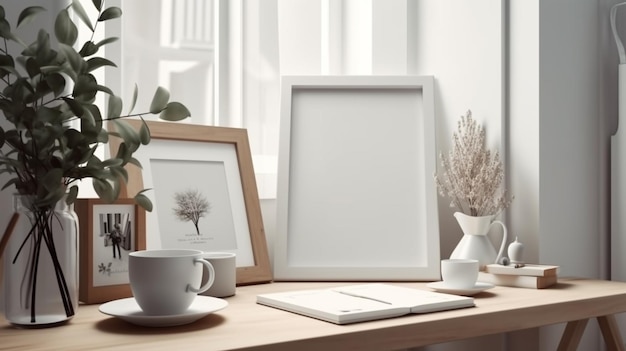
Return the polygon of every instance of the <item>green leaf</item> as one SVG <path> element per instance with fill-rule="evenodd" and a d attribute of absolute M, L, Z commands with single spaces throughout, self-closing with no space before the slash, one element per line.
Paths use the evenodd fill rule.
<path fill-rule="evenodd" d="M 54 74 L 50 74 L 46 75 L 45 79 L 47 83 L 54 93 L 55 97 L 59 96 L 64 92 L 66 84 L 65 78 L 60 74 L 56 73 L 52 73 Z"/>
<path fill-rule="evenodd" d="M 139 168 L 141 169 L 143 168 L 141 164 L 136 158 L 132 157 L 130 157 L 128 161 L 128 163 L 134 165 Z"/>
<path fill-rule="evenodd" d="M 110 170 L 113 175 L 119 179 L 123 179 L 124 181 L 124 183 L 128 183 L 128 174 L 127 170 L 123 167 L 111 167 Z"/>
<path fill-rule="evenodd" d="M 63 98 L 63 99 L 69 108 L 74 114 L 75 116 L 80 117 L 84 114 L 84 109 L 82 105 L 78 102 L 73 99 L 69 98 Z"/>
<path fill-rule="evenodd" d="M 134 199 L 137 204 L 146 210 L 146 211 L 151 212 L 153 208 L 153 205 L 149 198 L 140 192 L 136 195 L 135 195 Z"/>
<path fill-rule="evenodd" d="M 6 38 L 8 39 L 11 34 L 11 27 L 9 22 L 3 17 L 4 18 L 0 18 L 0 37 Z"/>
<path fill-rule="evenodd" d="M 128 114 L 131 114 L 132 111 L 135 107 L 137 101 L 138 95 L 138 88 L 137 84 L 135 84 L 131 104 L 129 109 Z"/>
<path fill-rule="evenodd" d="M 75 99 L 84 102 L 92 102 L 94 99 L 98 89 L 97 81 L 93 75 L 89 74 L 84 74 L 79 76 L 75 83 L 73 94 Z"/>
<path fill-rule="evenodd" d="M 139 132 L 140 139 L 142 145 L 148 145 L 151 139 L 151 136 L 149 128 L 146 122 L 142 119 L 142 123 Z"/>
<path fill-rule="evenodd" d="M 123 160 L 115 158 L 111 158 L 111 159 L 104 160 L 101 164 L 102 168 L 111 167 L 121 166 L 123 164 Z"/>
<path fill-rule="evenodd" d="M 94 41 L 88 41 L 84 43 L 82 48 L 80 49 L 79 54 L 83 57 L 87 57 L 93 55 L 98 52 L 98 47 L 92 42 Z"/>
<path fill-rule="evenodd" d="M 188 117 L 191 115 L 188 109 L 182 104 L 178 102 L 172 102 L 166 105 L 168 106 L 160 113 L 160 118 L 167 121 L 179 121 Z"/>
<path fill-rule="evenodd" d="M 16 178 L 12 178 L 4 184 L 0 191 L 4 190 L 12 185 L 15 185 L 18 181 L 18 179 Z"/>
<path fill-rule="evenodd" d="M 92 0 L 92 2 L 97 10 L 100 11 L 101 11 L 102 7 L 102 0 Z"/>
<path fill-rule="evenodd" d="M 98 19 L 98 21 L 104 21 L 116 18 L 121 17 L 122 13 L 122 10 L 118 7 L 111 7 L 104 10 Z"/>
<path fill-rule="evenodd" d="M 114 195 L 114 191 L 112 185 L 108 181 L 97 178 L 92 178 L 92 184 L 93 188 L 98 196 L 102 199 L 109 203 L 113 202 L 115 200 Z"/>
<path fill-rule="evenodd" d="M 20 77 L 20 75 L 18 71 L 13 67 L 7 66 L 0 66 L 0 77 L 3 77 L 9 74 L 12 74 L 17 77 Z"/>
<path fill-rule="evenodd" d="M 120 39 L 117 37 L 108 37 L 110 38 L 106 38 L 95 44 L 98 49 L 104 45 L 114 42 Z"/>
<path fill-rule="evenodd" d="M 101 91 L 107 94 L 111 95 L 115 95 L 111 89 L 105 86 L 101 85 L 97 85 L 96 88 L 99 91 Z"/>
<path fill-rule="evenodd" d="M 76 198 L 77 198 L 79 189 L 77 185 L 74 185 L 69 188 L 69 190 L 66 196 L 66 203 L 69 205 L 75 202 Z"/>
<path fill-rule="evenodd" d="M 65 192 L 64 187 L 60 186 L 58 186 L 58 187 L 48 192 L 43 198 L 39 198 L 35 201 L 35 205 L 38 206 L 43 207 L 48 206 L 52 206 L 55 204 L 65 196 Z"/>
<path fill-rule="evenodd" d="M 150 107 L 150 113 L 155 114 L 159 113 L 165 109 L 169 100 L 170 95 L 168 91 L 163 87 L 159 86 L 156 91 L 153 97 Z"/>
<path fill-rule="evenodd" d="M 108 66 L 117 67 L 117 65 L 113 62 L 107 59 L 99 57 L 95 57 L 88 60 L 87 61 L 87 72 L 90 72 L 104 66 Z"/>
<path fill-rule="evenodd" d="M 126 145 L 132 149 L 132 145 L 140 145 L 140 139 L 138 134 L 129 124 L 122 120 L 113 120 L 114 125 L 116 130 L 122 138 L 128 145 Z"/>
<path fill-rule="evenodd" d="M 59 51 L 63 57 L 67 59 L 70 66 L 72 70 L 68 70 L 64 71 L 74 80 L 77 80 L 79 74 L 82 74 L 85 70 L 86 64 L 83 58 L 70 46 L 60 43 L 59 44 Z"/>
<path fill-rule="evenodd" d="M 40 6 L 32 6 L 24 9 L 20 14 L 18 18 L 17 26 L 15 27 L 21 27 L 19 26 L 23 23 L 29 23 L 38 13 L 46 11 L 46 9 Z"/>
<path fill-rule="evenodd" d="M 19 43 L 22 47 L 26 47 L 27 45 L 19 38 L 11 32 L 11 27 L 8 21 L 3 17 L 1 18 L 0 19 L 0 37 L 15 41 L 15 42 Z"/>
<path fill-rule="evenodd" d="M 76 0 L 77 1 L 72 1 L 71 5 L 74 10 L 75 11 L 77 16 L 85 23 L 92 32 L 96 31 L 95 30 L 87 14 L 80 1 Z"/>
<path fill-rule="evenodd" d="M 74 45 L 78 36 L 78 30 L 76 26 L 72 21 L 66 8 L 60 12 L 57 16 L 55 23 L 55 35 L 59 42 L 70 46 Z"/>
<path fill-rule="evenodd" d="M 126 163 L 131 158 L 131 154 L 127 146 L 124 142 L 120 143 L 120 144 L 116 154 L 116 158 L 121 159 Z"/>
<path fill-rule="evenodd" d="M 26 60 L 26 64 L 25 66 L 27 73 L 30 78 L 32 78 L 39 74 L 40 74 L 41 71 L 36 59 L 30 57 Z"/>
<path fill-rule="evenodd" d="M 59 188 L 62 184 L 63 170 L 59 168 L 55 168 L 50 170 L 41 178 L 43 187 L 47 190 L 51 192 Z"/>
<path fill-rule="evenodd" d="M 122 103 L 123 105 L 122 99 L 117 96 L 114 95 L 110 95 L 109 97 L 107 113 L 107 117 L 110 119 L 114 118 L 118 118 L 121 114 L 122 108 Z"/>

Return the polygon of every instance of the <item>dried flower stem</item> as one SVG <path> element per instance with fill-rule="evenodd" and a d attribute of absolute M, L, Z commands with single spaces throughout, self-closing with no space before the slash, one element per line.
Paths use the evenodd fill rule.
<path fill-rule="evenodd" d="M 441 176 L 435 175 L 435 180 L 440 194 L 451 199 L 451 206 L 468 215 L 475 216 L 493 215 L 498 213 L 509 206 L 512 200 L 508 198 L 506 190 L 500 190 L 504 179 L 504 171 L 498 150 L 493 154 L 488 150 L 484 150 L 485 138 L 485 130 L 472 118 L 471 111 L 468 110 L 465 116 L 461 116 L 458 125 L 458 131 L 453 134 L 453 146 L 447 157 L 440 152 L 441 165 L 443 169 Z"/>

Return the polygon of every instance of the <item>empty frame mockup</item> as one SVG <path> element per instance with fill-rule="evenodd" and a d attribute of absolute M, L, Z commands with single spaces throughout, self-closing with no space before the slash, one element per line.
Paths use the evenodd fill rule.
<path fill-rule="evenodd" d="M 287 76 L 282 79 L 282 94 L 277 207 L 277 234 L 274 255 L 274 280 L 439 280 L 439 234 L 436 189 L 433 177 L 436 165 L 433 78 L 428 76 Z"/>

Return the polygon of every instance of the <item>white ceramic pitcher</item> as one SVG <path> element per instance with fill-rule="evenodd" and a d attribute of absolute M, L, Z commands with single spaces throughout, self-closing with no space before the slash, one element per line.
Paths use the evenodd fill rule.
<path fill-rule="evenodd" d="M 485 216 L 470 216 L 460 212 L 455 212 L 454 215 L 458 222 L 464 234 L 462 238 L 453 251 L 450 258 L 457 259 L 475 259 L 479 261 L 480 270 L 484 270 L 485 264 L 498 263 L 502 256 L 507 240 L 507 229 L 503 222 L 494 219 L 495 215 Z M 503 230 L 503 235 L 499 250 L 497 253 L 487 234 L 492 225 L 501 225 Z"/>

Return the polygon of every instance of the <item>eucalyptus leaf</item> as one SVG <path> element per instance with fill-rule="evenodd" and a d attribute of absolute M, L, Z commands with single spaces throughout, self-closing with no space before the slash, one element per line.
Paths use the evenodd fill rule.
<path fill-rule="evenodd" d="M 121 17 L 122 13 L 121 9 L 117 7 L 111 7 L 104 10 L 98 19 L 98 21 L 105 21 Z"/>
<path fill-rule="evenodd" d="M 102 0 L 92 0 L 92 4 L 93 3 L 95 7 L 98 11 L 99 13 L 102 9 Z"/>
<path fill-rule="evenodd" d="M 138 95 L 138 87 L 136 83 L 134 86 L 133 94 L 128 114 L 131 114 L 135 107 L 137 101 Z"/>
<path fill-rule="evenodd" d="M 58 188 L 62 185 L 63 170 L 59 168 L 54 169 L 50 170 L 41 178 L 42 182 L 41 183 L 47 191 L 52 191 Z"/>
<path fill-rule="evenodd" d="M 84 72 L 84 67 L 86 67 L 86 63 L 85 63 L 83 58 L 70 46 L 59 42 L 59 52 L 63 54 L 63 55 L 68 61 L 73 72 L 68 72 L 68 74 L 73 73 L 73 79 L 76 80 L 76 78 L 80 73 Z"/>
<path fill-rule="evenodd" d="M 104 167 L 113 167 L 120 166 L 124 163 L 123 162 L 121 159 L 113 158 L 112 159 L 108 159 L 101 162 L 101 166 Z"/>
<path fill-rule="evenodd" d="M 127 170 L 123 167 L 111 167 L 110 170 L 112 174 L 119 178 L 123 179 L 125 183 L 128 183 L 128 174 Z"/>
<path fill-rule="evenodd" d="M 5 39 L 10 39 L 11 34 L 12 36 L 10 23 L 3 17 L 4 18 L 0 18 L 0 37 L 7 38 Z M 0 10 L 1 8 L 3 12 L 3 8 L 0 5 Z"/>
<path fill-rule="evenodd" d="M 18 18 L 17 25 L 16 27 L 20 27 L 20 25 L 28 23 L 39 13 L 46 11 L 46 9 L 40 6 L 33 6 L 23 9 Z"/>
<path fill-rule="evenodd" d="M 110 37 L 102 40 L 95 44 L 95 45 L 98 49 L 104 45 L 115 42 L 116 41 L 120 39 L 117 37 Z"/>
<path fill-rule="evenodd" d="M 91 41 L 86 41 L 83 45 L 79 52 L 80 56 L 85 57 L 87 57 L 95 54 L 98 50 L 98 46 Z"/>
<path fill-rule="evenodd" d="M 153 209 L 153 205 L 150 199 L 146 196 L 140 193 L 136 194 L 138 195 L 135 195 L 134 199 L 136 203 L 150 213 Z"/>
<path fill-rule="evenodd" d="M 117 67 L 117 65 L 113 62 L 107 59 L 98 57 L 96 57 L 88 60 L 87 61 L 87 71 L 90 72 L 99 68 L 105 66 Z"/>
<path fill-rule="evenodd" d="M 64 77 L 60 74 L 56 73 L 52 73 L 47 75 L 46 74 L 45 80 L 50 87 L 54 93 L 55 97 L 59 97 L 64 91 L 66 86 L 66 82 Z"/>
<path fill-rule="evenodd" d="M 76 26 L 71 19 L 67 10 L 62 10 L 57 16 L 55 23 L 55 35 L 59 42 L 67 45 L 72 46 L 76 42 L 78 35 L 78 30 Z"/>
<path fill-rule="evenodd" d="M 159 113 L 164 110 L 167 106 L 169 99 L 169 92 L 163 87 L 159 86 L 156 91 L 154 95 L 149 109 L 150 113 L 155 114 Z"/>
<path fill-rule="evenodd" d="M 93 178 L 92 184 L 93 188 L 98 196 L 105 201 L 109 203 L 115 201 L 115 197 L 113 195 L 113 189 L 111 185 L 108 181 L 102 180 L 98 178 Z"/>
<path fill-rule="evenodd" d="M 160 113 L 160 118 L 167 121 L 179 121 L 185 119 L 191 115 L 188 109 L 182 104 L 178 102 L 170 102 L 164 110 Z"/>
<path fill-rule="evenodd" d="M 144 120 L 142 118 L 142 123 L 139 131 L 140 139 L 142 145 L 148 145 L 151 139 L 151 136 L 149 128 Z"/>
<path fill-rule="evenodd" d="M 69 206 L 70 205 L 75 202 L 76 199 L 78 195 L 79 190 L 78 186 L 74 185 L 69 188 L 69 189 L 66 196 L 66 202 Z"/>
<path fill-rule="evenodd" d="M 140 144 L 140 139 L 138 134 L 129 124 L 122 120 L 112 120 L 113 123 L 117 131 L 124 141 L 131 146 L 130 144 Z"/>
<path fill-rule="evenodd" d="M 123 105 L 122 99 L 117 96 L 113 95 L 109 95 L 108 107 L 107 116 L 109 119 L 118 117 L 121 115 L 122 107 L 122 103 Z"/>
<path fill-rule="evenodd" d="M 132 157 L 131 156 L 127 163 L 134 165 L 139 168 L 141 169 L 143 168 L 140 162 L 136 158 Z"/>
<path fill-rule="evenodd" d="M 94 32 L 95 30 L 92 23 L 87 14 L 80 1 L 73 1 L 71 5 L 76 14 L 91 31 Z"/>

